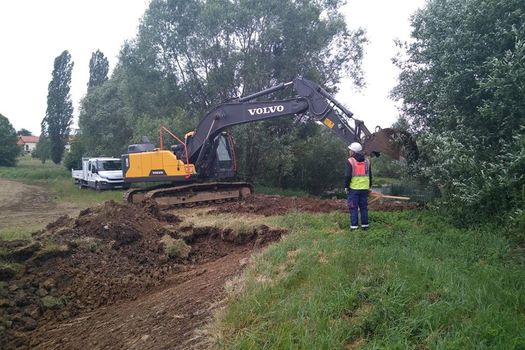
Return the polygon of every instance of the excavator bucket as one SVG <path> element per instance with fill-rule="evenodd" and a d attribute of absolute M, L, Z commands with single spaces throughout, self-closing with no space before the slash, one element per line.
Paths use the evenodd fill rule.
<path fill-rule="evenodd" d="M 403 159 L 409 162 L 414 161 L 418 158 L 418 150 L 414 139 L 408 132 L 400 131 L 391 128 L 381 129 L 370 135 L 363 140 L 363 150 L 366 155 L 374 155 L 385 154 L 394 159 L 401 160 Z"/>

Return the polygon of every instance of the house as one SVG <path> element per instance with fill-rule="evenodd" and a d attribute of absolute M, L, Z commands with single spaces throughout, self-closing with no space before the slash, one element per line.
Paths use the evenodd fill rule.
<path fill-rule="evenodd" d="M 29 153 L 30 153 L 35 149 L 37 144 L 39 140 L 39 136 L 19 136 L 18 139 L 17 144 L 21 146 L 22 147 L 24 152 Z"/>

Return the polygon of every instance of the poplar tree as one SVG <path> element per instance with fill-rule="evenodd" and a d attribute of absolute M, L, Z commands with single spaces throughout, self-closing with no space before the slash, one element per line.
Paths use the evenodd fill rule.
<path fill-rule="evenodd" d="M 47 106 L 46 114 L 41 124 L 42 129 L 41 136 L 48 139 L 50 143 L 50 158 L 56 164 L 60 163 L 64 152 L 64 147 L 68 139 L 73 115 L 73 108 L 70 93 L 71 76 L 74 63 L 72 61 L 69 53 L 66 49 L 62 54 L 55 58 L 53 71 L 51 80 L 48 87 Z"/>
<path fill-rule="evenodd" d="M 106 81 L 108 80 L 109 65 L 108 60 L 103 53 L 99 50 L 95 51 L 97 52 L 93 52 L 91 58 L 89 62 L 89 67 L 90 77 L 88 83 L 88 90 L 94 87 L 100 86 Z"/>

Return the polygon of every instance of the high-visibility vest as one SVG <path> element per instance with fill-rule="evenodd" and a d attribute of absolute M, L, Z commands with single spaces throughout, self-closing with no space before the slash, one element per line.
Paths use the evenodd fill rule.
<path fill-rule="evenodd" d="M 350 189 L 361 190 L 368 190 L 370 187 L 369 170 L 370 166 L 368 158 L 361 162 L 357 161 L 354 157 L 350 157 L 348 160 L 352 168 L 352 177 L 349 185 Z"/>

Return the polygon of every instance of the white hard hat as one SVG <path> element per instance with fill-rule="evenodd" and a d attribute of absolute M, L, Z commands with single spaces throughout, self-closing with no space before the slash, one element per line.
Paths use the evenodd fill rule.
<path fill-rule="evenodd" d="M 362 151 L 362 147 L 360 143 L 356 142 L 354 142 L 348 146 L 348 149 L 352 151 L 357 153 Z"/>

